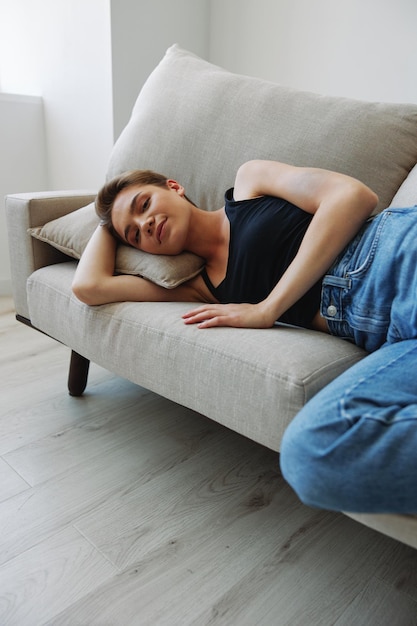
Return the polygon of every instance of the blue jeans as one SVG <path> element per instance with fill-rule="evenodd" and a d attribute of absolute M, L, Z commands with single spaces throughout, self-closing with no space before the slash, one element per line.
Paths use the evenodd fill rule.
<path fill-rule="evenodd" d="M 281 471 L 303 502 L 311 506 L 348 512 L 417 513 L 417 206 L 412 209 L 387 210 L 367 225 L 336 262 L 324 281 L 322 307 L 332 333 L 354 341 L 372 353 L 335 380 L 308 402 L 287 428 L 281 445 Z"/>
<path fill-rule="evenodd" d="M 417 337 L 417 206 L 411 208 L 401 209 L 387 209 L 367 224 L 340 256 L 323 280 L 321 308 L 321 315 L 326 318 L 330 333 L 352 341 L 370 352 L 374 351 L 384 344 Z"/>

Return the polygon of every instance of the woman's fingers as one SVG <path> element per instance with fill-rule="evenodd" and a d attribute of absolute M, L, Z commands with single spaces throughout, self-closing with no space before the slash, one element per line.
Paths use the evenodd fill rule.
<path fill-rule="evenodd" d="M 246 304 L 208 304 L 196 308 L 188 312 L 182 316 L 186 324 L 198 324 L 198 328 L 206 328 L 220 326 L 245 327 L 248 328 L 264 328 L 272 326 L 265 319 L 258 305 Z"/>
<path fill-rule="evenodd" d="M 219 325 L 231 325 L 226 323 L 221 324 L 220 319 L 226 322 L 227 315 L 227 311 L 224 310 L 224 305 L 206 305 L 193 310 L 183 315 L 183 318 L 186 324 L 200 324 L 201 327 L 205 327 Z"/>

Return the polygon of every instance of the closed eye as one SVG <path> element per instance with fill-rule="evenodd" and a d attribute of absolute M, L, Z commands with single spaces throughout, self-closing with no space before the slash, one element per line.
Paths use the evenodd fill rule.
<path fill-rule="evenodd" d="M 146 211 L 149 206 L 150 200 L 148 197 L 144 202 L 142 206 L 142 210 L 143 212 Z"/>

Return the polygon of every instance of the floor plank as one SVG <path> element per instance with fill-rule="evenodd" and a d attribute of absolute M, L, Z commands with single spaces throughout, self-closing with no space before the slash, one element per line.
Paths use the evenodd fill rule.
<path fill-rule="evenodd" d="M 0 502 L 9 498 L 29 488 L 28 483 L 13 469 L 2 459 L 0 457 Z"/>
<path fill-rule="evenodd" d="M 10 561 L 0 569 L 0 585 L 2 601 L 2 624 L 15 624 L 19 626 L 29 626 L 42 623 L 55 616 L 58 610 L 62 610 L 64 604 L 70 605 L 75 602 L 88 591 L 92 591 L 115 574 L 115 568 L 77 532 L 72 528 L 67 528 Z M 7 605 L 3 599 L 7 598 Z"/>
<path fill-rule="evenodd" d="M 396 624 L 415 626 L 417 622 L 416 606 L 414 601 L 403 593 L 387 585 L 381 584 L 380 580 L 372 579 L 366 587 L 357 597 L 337 622 L 335 622 L 335 626 L 367 626 L 370 624 L 387 624 L 398 625 Z"/>

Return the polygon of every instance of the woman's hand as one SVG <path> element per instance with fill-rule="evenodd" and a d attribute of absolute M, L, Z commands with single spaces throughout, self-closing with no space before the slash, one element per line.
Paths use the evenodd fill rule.
<path fill-rule="evenodd" d="M 227 326 L 245 328 L 269 328 L 273 326 L 275 320 L 266 310 L 262 303 L 256 304 L 245 304 L 206 304 L 190 311 L 182 316 L 186 324 L 198 324 L 198 328 L 205 328 Z"/>

